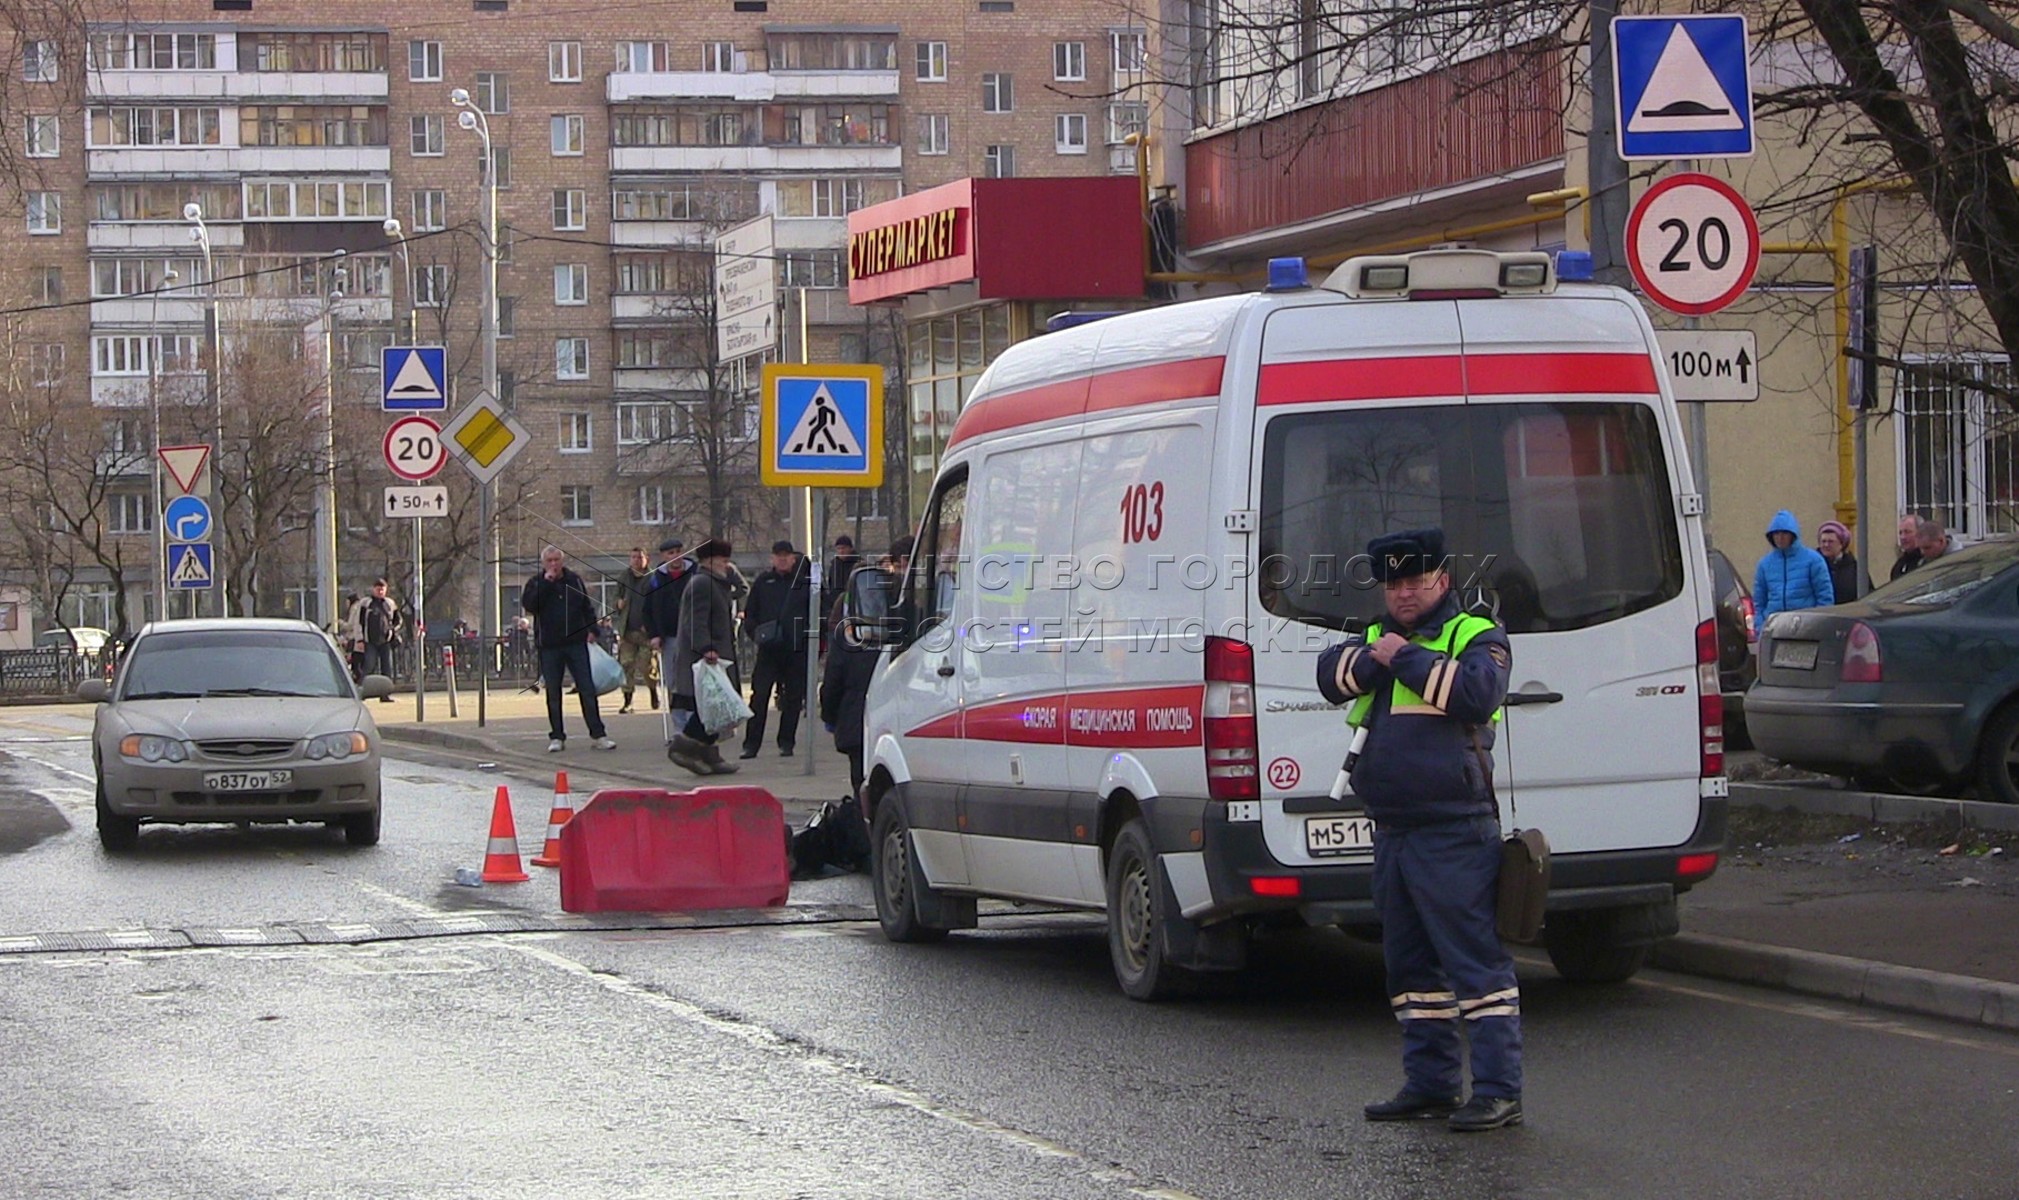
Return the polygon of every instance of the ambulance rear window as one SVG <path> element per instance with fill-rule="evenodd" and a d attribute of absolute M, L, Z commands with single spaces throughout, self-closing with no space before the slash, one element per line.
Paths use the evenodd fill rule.
<path fill-rule="evenodd" d="M 1441 525 L 1456 584 L 1483 589 L 1511 633 L 1570 630 L 1616 620 L 1676 598 L 1683 588 L 1683 562 L 1660 432 L 1653 409 L 1637 404 L 1562 402 L 1345 410 L 1277 416 L 1265 428 L 1257 574 L 1262 606 L 1274 615 L 1336 628 L 1356 629 L 1383 613 L 1382 595 L 1361 555 L 1367 542 L 1385 531 Z"/>

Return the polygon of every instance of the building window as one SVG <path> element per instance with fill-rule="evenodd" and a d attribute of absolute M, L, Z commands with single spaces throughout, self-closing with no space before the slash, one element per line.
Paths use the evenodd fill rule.
<path fill-rule="evenodd" d="M 674 405 L 662 402 L 620 403 L 617 407 L 619 425 L 617 442 L 621 446 L 635 446 L 655 444 L 671 436 L 674 426 Z"/>
<path fill-rule="evenodd" d="M 565 526 L 582 526 L 593 524 L 592 489 L 585 485 L 564 485 L 559 490 L 561 505 L 561 523 Z"/>
<path fill-rule="evenodd" d="M 947 82 L 948 44 L 942 41 L 927 41 L 916 43 L 915 79 L 920 82 Z"/>
<path fill-rule="evenodd" d="M 30 234 L 48 235 L 61 233 L 61 195 L 53 191 L 31 191 L 25 193 L 26 227 Z"/>
<path fill-rule="evenodd" d="M 55 304 L 62 303 L 64 295 L 63 278 L 63 269 L 59 266 L 43 266 L 35 269 L 33 292 L 36 303 Z"/>
<path fill-rule="evenodd" d="M 1901 510 L 1925 513 L 1968 540 L 2019 531 L 2019 417 L 2003 394 L 2013 381 L 2013 371 L 2004 359 L 1960 357 L 1911 363 L 1898 371 L 1898 410 L 1901 422 L 1900 447 Z"/>
<path fill-rule="evenodd" d="M 159 338 L 143 335 L 100 335 L 92 337 L 93 375 L 101 377 L 144 376 L 150 374 L 151 366 L 158 353 L 161 374 L 185 374 L 195 371 L 198 365 L 197 350 L 199 339 L 193 335 L 167 335 Z"/>
<path fill-rule="evenodd" d="M 24 81 L 34 83 L 53 83 L 59 79 L 59 62 L 58 45 L 55 40 L 25 40 L 22 44 L 22 73 Z"/>
<path fill-rule="evenodd" d="M 447 228 L 446 191 L 438 189 L 415 190 L 411 196 L 412 223 L 415 232 L 426 232 L 439 231 Z"/>
<path fill-rule="evenodd" d="M 443 77 L 443 44 L 438 41 L 409 41 L 409 82 L 440 82 Z"/>
<path fill-rule="evenodd" d="M 781 180 L 776 186 L 777 215 L 782 218 L 823 218 L 840 217 L 862 208 L 896 198 L 898 186 L 896 180 L 843 177 L 790 180 Z"/>
<path fill-rule="evenodd" d="M 782 253 L 779 259 L 779 280 L 782 287 L 833 289 L 842 287 L 841 251 L 832 249 L 813 250 L 789 250 Z"/>
<path fill-rule="evenodd" d="M 440 156 L 444 154 L 445 122 L 442 115 L 415 115 L 410 118 L 410 154 L 417 157 L 430 156 Z"/>
<path fill-rule="evenodd" d="M 671 182 L 640 186 L 613 188 L 611 195 L 612 220 L 712 220 L 731 224 L 756 214 L 760 194 L 755 182 L 722 180 L 703 185 Z"/>
<path fill-rule="evenodd" d="M 60 385 L 63 380 L 67 348 L 61 343 L 40 343 L 29 346 L 30 378 L 34 386 L 51 387 Z"/>
<path fill-rule="evenodd" d="M 982 108 L 985 113 L 1008 113 L 1013 111 L 1013 88 L 1011 75 L 1004 73 L 985 73 L 982 77 Z"/>
<path fill-rule="evenodd" d="M 950 143 L 950 114 L 921 114 L 918 119 L 918 130 L 917 153 L 924 155 L 945 155 L 949 153 Z"/>
<path fill-rule="evenodd" d="M 282 72 L 382 73 L 386 70 L 385 34 L 355 33 L 308 33 L 258 32 L 239 38 L 239 67 L 263 73 Z"/>
<path fill-rule="evenodd" d="M 560 380 L 586 380 L 589 376 L 589 339 L 585 337 L 565 337 L 555 339 L 556 378 Z M 557 291 L 559 283 L 557 268 Z"/>
<path fill-rule="evenodd" d="M 655 253 L 624 253 L 614 256 L 614 290 L 616 294 L 645 295 L 668 293 L 676 290 L 673 265 L 668 255 Z"/>
<path fill-rule="evenodd" d="M 1083 113 L 1058 114 L 1055 118 L 1055 143 L 1057 153 L 1064 155 L 1082 155 L 1087 153 L 1087 118 Z"/>
<path fill-rule="evenodd" d="M 552 192 L 553 210 L 553 229 L 561 231 L 578 231 L 586 229 L 586 191 L 582 189 L 557 189 Z"/>
<path fill-rule="evenodd" d="M 652 525 L 663 524 L 666 520 L 667 507 L 665 489 L 661 484 L 638 485 L 634 493 L 630 517 L 631 524 Z"/>
<path fill-rule="evenodd" d="M 240 108 L 241 144 L 245 146 L 388 146 L 386 109 L 366 105 L 340 106 L 279 105 Z M 202 144 L 215 144 L 210 139 Z"/>
<path fill-rule="evenodd" d="M 100 147 L 150 146 L 163 147 L 217 146 L 221 144 L 221 110 L 216 107 L 120 107 L 90 110 L 88 118 L 88 145 Z M 259 110 L 245 109 L 246 114 Z"/>
<path fill-rule="evenodd" d="M 676 340 L 670 333 L 661 330 L 620 329 L 616 333 L 614 367 L 621 369 L 652 369 L 669 367 L 676 361 Z"/>
<path fill-rule="evenodd" d="M 587 305 L 588 299 L 588 266 L 583 263 L 558 264 L 553 267 L 554 301 L 556 305 L 571 306 Z"/>
<path fill-rule="evenodd" d="M 593 451 L 593 435 L 592 414 L 587 412 L 564 412 L 559 415 L 560 452 L 566 454 L 583 454 Z"/>
<path fill-rule="evenodd" d="M 416 267 L 414 282 L 414 304 L 418 307 L 442 307 L 448 304 L 453 288 L 453 276 L 449 265 L 429 263 Z"/>
<path fill-rule="evenodd" d="M 557 83 L 576 83 L 582 81 L 582 45 L 579 41 L 549 42 L 549 81 Z"/>
<path fill-rule="evenodd" d="M 60 156 L 60 121 L 56 115 L 31 115 L 26 118 L 26 154 L 32 158 L 54 158 Z"/>
<path fill-rule="evenodd" d="M 1139 74 L 1145 71 L 1147 66 L 1147 37 L 1143 31 L 1117 31 L 1110 34 L 1111 49 L 1114 71 L 1118 74 Z"/>
<path fill-rule="evenodd" d="M 382 180 L 328 178 L 295 180 L 249 180 L 244 185 L 244 211 L 247 219 L 260 220 L 383 219 L 389 214 L 390 184 Z"/>
<path fill-rule="evenodd" d="M 1086 80 L 1085 43 L 1075 41 L 1054 43 L 1054 80 L 1059 81 L 1082 81 Z"/>
<path fill-rule="evenodd" d="M 488 115 L 503 115 L 509 113 L 509 95 L 507 78 L 502 72 L 477 72 L 473 99 L 476 106 Z"/>
<path fill-rule="evenodd" d="M 551 120 L 550 137 L 552 153 L 556 156 L 580 156 L 584 154 L 585 129 L 583 116 L 574 114 L 554 115 Z"/>
<path fill-rule="evenodd" d="M 493 148 L 492 153 L 495 157 L 495 186 L 501 190 L 509 190 L 511 186 L 511 152 L 509 147 L 498 146 Z M 477 157 L 479 187 L 482 186 L 485 166 L 485 152 L 480 145 Z"/>
<path fill-rule="evenodd" d="M 1015 175 L 1015 161 L 1014 146 L 998 144 L 986 146 L 984 156 L 984 177 L 993 178 L 1007 178 Z"/>
<path fill-rule="evenodd" d="M 620 41 L 615 44 L 616 71 L 621 72 L 664 72 L 669 70 L 668 42 Z"/>
<path fill-rule="evenodd" d="M 132 492 L 108 492 L 106 496 L 108 509 L 107 532 L 116 535 L 142 534 L 151 532 L 153 507 L 150 497 L 144 493 Z"/>
<path fill-rule="evenodd" d="M 216 35 L 209 33 L 93 33 L 87 40 L 90 66 L 99 70 L 216 70 Z"/>
<path fill-rule="evenodd" d="M 1121 145 L 1130 134 L 1142 135 L 1146 131 L 1148 106 L 1146 102 L 1118 102 L 1110 104 L 1107 111 L 1107 145 Z"/>
<path fill-rule="evenodd" d="M 97 221 L 181 221 L 185 204 L 193 202 L 199 205 L 203 215 L 210 221 L 238 221 L 242 214 L 242 190 L 239 183 L 188 181 L 92 185 L 86 190 L 91 206 L 91 219 Z"/>
<path fill-rule="evenodd" d="M 716 41 L 703 43 L 702 71 L 712 73 L 730 73 L 737 70 L 734 44 L 730 42 Z"/>

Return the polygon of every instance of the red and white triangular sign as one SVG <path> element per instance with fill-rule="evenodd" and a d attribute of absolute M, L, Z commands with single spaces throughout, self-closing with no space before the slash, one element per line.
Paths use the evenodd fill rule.
<path fill-rule="evenodd" d="M 201 479 L 211 449 L 209 445 L 161 447 L 157 453 L 182 494 L 189 494 Z"/>

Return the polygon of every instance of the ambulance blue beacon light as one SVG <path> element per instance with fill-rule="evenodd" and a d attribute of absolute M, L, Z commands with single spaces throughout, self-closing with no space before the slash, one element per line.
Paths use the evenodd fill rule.
<path fill-rule="evenodd" d="M 1588 251 L 1566 250 L 1558 251 L 1556 258 L 1556 272 L 1559 282 L 1583 282 L 1592 280 L 1596 275 L 1592 256 Z"/>
<path fill-rule="evenodd" d="M 1285 257 L 1268 260 L 1268 281 L 1265 290 L 1273 292 L 1303 289 L 1309 286 L 1305 260 L 1300 257 Z"/>

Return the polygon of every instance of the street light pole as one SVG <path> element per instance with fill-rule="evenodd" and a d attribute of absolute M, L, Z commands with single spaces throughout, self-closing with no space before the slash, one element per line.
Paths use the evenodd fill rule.
<path fill-rule="evenodd" d="M 483 148 L 483 187 L 486 205 L 485 265 L 481 332 L 484 392 L 497 402 L 498 376 L 498 290 L 497 181 L 493 143 L 485 114 L 473 104 L 468 90 L 456 87 L 450 94 L 451 103 L 460 110 L 457 120 L 460 128 L 477 133 Z M 483 559 L 481 576 L 480 635 L 483 658 L 478 665 L 478 727 L 487 724 L 488 676 L 497 665 L 497 638 L 499 623 L 499 548 L 495 520 L 495 490 L 493 481 L 483 481 L 479 489 L 479 535 Z"/>
<path fill-rule="evenodd" d="M 337 532 L 338 518 L 334 471 L 336 466 L 334 416 L 336 400 L 335 331 L 336 306 L 344 299 L 345 272 L 338 266 L 325 294 L 322 325 L 326 373 L 326 385 L 318 484 L 317 563 L 318 598 L 322 625 L 335 635 L 341 623 L 338 578 Z"/>
<path fill-rule="evenodd" d="M 424 519 L 416 515 L 413 521 L 415 660 L 415 697 L 417 721 L 425 722 L 428 660 L 425 626 L 425 596 Z M 392 241 L 402 263 L 402 271 L 407 288 L 409 308 L 409 345 L 418 345 L 418 312 L 413 289 L 414 278 L 402 225 L 397 217 L 388 217 L 382 228 Z"/>
<path fill-rule="evenodd" d="M 215 440 L 210 459 L 214 485 L 212 489 L 220 514 L 223 510 L 221 490 L 215 483 L 221 470 L 224 450 L 224 417 L 221 390 L 221 334 L 218 303 L 218 284 L 215 268 L 212 242 L 199 204 L 191 202 L 184 206 L 183 215 L 193 226 L 192 237 L 203 253 L 208 293 L 206 343 L 207 354 L 206 381 L 207 398 L 215 413 Z M 228 615 L 227 572 L 221 569 L 223 556 L 219 556 L 213 579 L 219 617 Z"/>
<path fill-rule="evenodd" d="M 165 269 L 152 297 L 149 398 L 152 424 L 151 449 L 154 506 L 156 577 L 154 620 L 167 620 L 168 573 L 166 528 L 164 518 L 165 492 L 163 480 L 163 465 L 160 455 L 161 430 L 160 405 L 162 347 L 159 323 L 159 301 L 161 292 L 173 286 L 180 275 L 172 267 Z"/>

